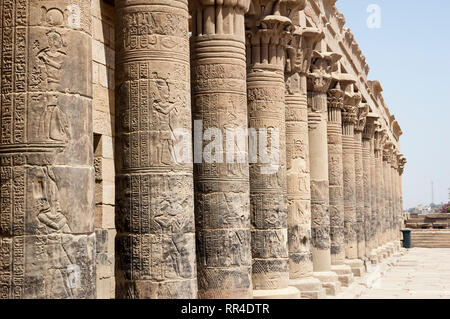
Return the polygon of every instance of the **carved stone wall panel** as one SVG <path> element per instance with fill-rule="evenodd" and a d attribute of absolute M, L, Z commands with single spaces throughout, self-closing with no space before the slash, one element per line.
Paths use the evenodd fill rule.
<path fill-rule="evenodd" d="M 248 153 L 248 145 L 246 141 L 246 131 L 248 127 L 247 104 L 244 23 L 244 12 L 248 9 L 243 2 L 228 3 L 192 1 L 190 9 L 192 17 L 192 35 L 191 40 L 193 115 L 194 121 L 202 121 L 202 130 L 219 129 L 223 137 L 219 151 L 221 160 L 211 162 L 206 158 L 194 165 L 195 195 L 195 210 L 198 254 L 197 258 L 199 291 L 199 298 L 252 298 L 251 261 L 250 206 L 250 195 Z M 206 149 L 213 138 L 203 140 L 202 149 Z M 232 145 L 226 144 L 230 137 L 234 138 Z M 228 136 L 232 131 L 236 133 L 235 137 Z"/>
<path fill-rule="evenodd" d="M 160 1 L 144 1 L 123 0 L 116 2 L 115 17 L 116 40 L 116 153 L 116 203 L 118 207 L 116 218 L 117 235 L 116 240 L 116 296 L 122 298 L 197 298 L 197 287 L 195 253 L 193 178 L 191 143 L 190 65 L 189 59 L 187 2 L 174 0 Z"/>
<path fill-rule="evenodd" d="M 93 298 L 95 294 L 95 263 L 94 212 L 94 177 L 92 143 L 92 116 L 90 6 L 88 1 L 5 1 L 0 1 L 0 37 L 2 41 L 1 52 L 0 85 L 1 89 L 0 190 L 1 203 L 0 216 L 0 298 Z"/>

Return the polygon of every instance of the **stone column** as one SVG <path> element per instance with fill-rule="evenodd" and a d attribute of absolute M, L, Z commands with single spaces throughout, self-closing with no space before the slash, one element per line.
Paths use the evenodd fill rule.
<path fill-rule="evenodd" d="M 319 280 L 312 277 L 313 268 L 311 248 L 311 204 L 308 125 L 307 102 L 307 89 L 306 76 L 309 69 L 313 46 L 323 35 L 318 30 L 311 28 L 303 28 L 297 26 L 291 43 L 288 48 L 288 57 L 285 75 L 286 85 L 285 99 L 286 103 L 286 169 L 288 212 L 288 237 L 289 259 L 289 271 L 290 285 L 300 290 L 302 298 L 316 299 L 325 297 L 325 292 Z"/>
<path fill-rule="evenodd" d="M 357 122 L 358 108 L 362 98 L 360 93 L 355 93 L 352 85 L 347 88 L 344 98 L 344 110 L 342 114 L 343 130 L 343 167 L 344 189 L 344 228 L 346 260 L 346 264 L 351 266 L 354 275 L 360 276 L 362 271 L 362 261 L 358 260 L 357 233 L 356 198 L 355 158 L 355 142 L 354 129 Z"/>
<path fill-rule="evenodd" d="M 392 185 L 393 208 L 392 225 L 392 238 L 394 242 L 396 250 L 398 249 L 399 232 L 400 232 L 398 225 L 399 215 L 398 206 L 399 208 L 398 201 L 398 158 L 398 151 L 394 149 L 393 156 L 391 165 Z"/>
<path fill-rule="evenodd" d="M 391 153 L 390 146 L 392 145 L 388 142 L 383 150 L 383 164 L 384 186 L 385 210 L 384 218 L 385 230 L 385 236 L 384 234 L 386 244 L 390 243 L 391 239 L 391 217 L 390 219 L 391 213 L 391 178 L 390 169 Z M 390 250 L 390 255 L 392 252 Z"/>
<path fill-rule="evenodd" d="M 366 130 L 367 122 L 363 132 L 362 147 L 363 169 L 364 205 L 364 224 L 365 246 L 365 256 L 370 258 L 370 251 L 372 248 L 372 241 L 371 243 L 372 236 L 371 234 L 373 230 L 372 227 L 372 223 L 371 193 L 371 160 L 370 156 L 371 146 L 370 135 L 368 138 L 366 134 Z"/>
<path fill-rule="evenodd" d="M 386 134 L 380 127 L 377 123 L 376 125 L 374 143 L 376 171 L 377 195 L 377 221 L 378 237 L 377 241 L 378 245 L 377 252 L 379 262 L 385 257 L 386 257 L 382 246 L 386 243 L 385 238 L 385 223 L 384 219 L 385 209 L 384 177 L 383 170 L 383 151 Z"/>
<path fill-rule="evenodd" d="M 328 90 L 328 120 L 327 124 L 328 146 L 329 191 L 330 232 L 331 246 L 331 256 L 332 270 L 337 273 L 340 281 L 343 286 L 349 286 L 353 280 L 353 275 L 350 267 L 344 264 L 345 260 L 344 216 L 344 197 L 343 172 L 342 129 L 342 113 L 344 101 L 344 93 L 345 89 L 348 85 L 352 84 L 356 81 L 347 74 L 338 74 L 338 79 L 332 85 L 333 89 Z"/>
<path fill-rule="evenodd" d="M 116 243 L 116 297 L 121 298 L 197 298 L 197 290 L 195 254 L 193 178 L 191 139 L 190 73 L 189 58 L 187 1 L 169 0 L 156 1 L 150 0 L 119 0 L 115 2 L 116 58 L 116 152 L 117 156 L 116 195 L 117 210 L 116 221 L 117 232 Z"/>
<path fill-rule="evenodd" d="M 194 157 L 195 209 L 197 236 L 197 258 L 199 293 L 199 298 L 252 298 L 249 177 L 248 148 L 246 141 L 246 131 L 248 126 L 247 113 L 245 39 L 244 15 L 248 8 L 248 4 L 242 1 L 234 2 L 202 1 L 190 1 L 193 26 L 191 41 L 193 110 L 194 127 L 196 131 L 194 146 Z M 214 145 L 214 158 L 206 153 Z M 223 137 L 213 135 L 217 128 Z"/>
<path fill-rule="evenodd" d="M 404 170 L 404 166 L 406 165 L 407 161 L 404 155 L 403 154 L 399 154 L 399 186 L 398 184 L 399 190 L 399 201 L 401 216 L 402 222 L 403 220 L 403 198 L 402 181 L 402 177 Z M 400 238 L 402 238 L 402 236 L 403 235 L 399 234 Z M 402 225 L 404 228 L 403 224 Z"/>
<path fill-rule="evenodd" d="M 247 78 L 248 110 L 250 134 L 258 132 L 258 152 L 252 151 L 260 156 L 254 162 L 253 158 L 250 165 L 250 190 L 252 249 L 253 264 L 252 269 L 252 278 L 255 298 L 266 298 L 270 297 L 285 298 L 300 298 L 300 293 L 296 288 L 288 286 L 289 282 L 289 262 L 287 228 L 287 202 L 286 163 L 285 102 L 285 83 L 284 74 L 286 59 L 286 48 L 295 28 L 286 13 L 291 10 L 289 2 L 279 3 L 269 0 L 262 3 L 253 3 L 247 22 L 247 56 L 249 60 Z"/>
<path fill-rule="evenodd" d="M 0 157 L 1 168 L 0 181 L 0 299 L 41 299 L 96 298 L 94 214 L 94 169 L 93 165 L 91 12 L 89 1 L 18 1 L 2 0 L 0 4 L 0 33 L 1 41 L 0 94 L 1 124 Z"/>
<path fill-rule="evenodd" d="M 376 169 L 374 149 L 374 144 L 375 122 L 379 117 L 373 113 L 368 113 L 367 120 L 363 133 L 363 164 L 364 170 L 365 204 L 365 208 L 367 212 L 366 225 L 365 223 L 366 235 L 366 243 L 367 255 L 373 264 L 378 263 L 378 258 L 375 250 L 378 246 L 377 239 L 377 234 L 378 230 L 377 225 L 377 208 L 376 195 L 377 191 L 376 176 Z"/>
<path fill-rule="evenodd" d="M 362 104 L 358 109 L 357 116 L 357 120 L 354 131 L 355 153 L 355 165 L 356 199 L 356 228 L 357 236 L 358 258 L 363 260 L 366 259 L 366 232 L 365 228 L 369 209 L 365 209 L 367 204 L 365 197 L 365 178 L 368 175 L 364 175 L 363 151 L 362 138 L 362 134 L 364 129 L 369 108 L 367 104 Z"/>
<path fill-rule="evenodd" d="M 322 53 L 314 50 L 311 68 L 311 72 L 308 76 L 308 113 L 310 158 L 311 198 L 311 214 L 312 248 L 314 276 L 323 282 L 323 286 L 327 289 L 327 293 L 334 295 L 340 290 L 340 284 L 337 274 L 331 271 L 331 253 L 329 199 L 327 125 L 327 92 L 331 83 L 331 72 L 337 71 L 337 61 L 342 57 L 334 53 Z"/>

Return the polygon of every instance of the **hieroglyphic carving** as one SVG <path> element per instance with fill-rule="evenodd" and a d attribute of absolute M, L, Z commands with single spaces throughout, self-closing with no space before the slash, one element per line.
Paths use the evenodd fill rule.
<path fill-rule="evenodd" d="M 354 129 L 354 141 L 355 163 L 355 180 L 356 202 L 356 226 L 358 249 L 358 258 L 364 258 L 366 254 L 365 241 L 365 209 L 364 186 L 363 148 L 362 143 L 362 134 L 366 122 L 366 118 L 370 107 L 367 104 L 357 105 L 356 123 Z"/>
<path fill-rule="evenodd" d="M 185 154 L 180 154 L 175 147 L 180 138 L 176 130 L 183 130 L 183 134 L 190 134 L 191 126 L 190 83 L 188 40 L 188 22 L 187 3 L 183 1 L 164 1 L 165 6 L 152 2 L 138 2 L 123 0 L 116 2 L 116 28 L 117 32 L 116 47 L 116 92 L 117 165 L 116 197 L 118 206 L 116 248 L 117 256 L 117 284 L 116 295 L 122 298 L 196 298 L 197 292 L 195 253 L 194 216 L 192 155 L 190 151 L 190 136 L 182 149 Z"/>
<path fill-rule="evenodd" d="M 314 44 L 323 36 L 318 30 L 310 28 L 303 28 L 296 26 L 293 37 L 287 48 L 287 57 L 285 74 L 286 90 L 285 96 L 286 104 L 286 169 L 288 212 L 289 271 L 291 280 L 311 275 L 313 269 L 311 247 L 311 203 L 310 180 L 307 99 L 306 77 L 310 66 Z"/>
<path fill-rule="evenodd" d="M 368 114 L 363 133 L 363 147 L 364 191 L 365 217 L 365 224 L 366 246 L 367 256 L 369 256 L 370 251 L 377 248 L 377 241 L 376 237 L 377 229 L 377 224 L 376 185 L 375 157 L 374 152 L 374 138 L 375 126 L 374 122 L 378 118 L 372 114 Z"/>
<path fill-rule="evenodd" d="M 232 146 L 233 150 L 228 150 L 225 138 L 222 147 L 224 153 L 220 154 L 224 161 L 209 163 L 205 158 L 194 164 L 195 200 L 195 209 L 197 236 L 197 257 L 199 292 L 199 298 L 252 298 L 251 263 L 251 250 L 248 145 L 242 149 L 236 139 L 241 138 L 245 140 L 245 136 L 237 136 Z M 225 137 L 228 130 L 240 130 L 244 132 L 248 128 L 247 109 L 244 22 L 244 15 L 250 3 L 246 1 L 231 2 L 207 1 L 189 1 L 193 27 L 193 33 L 191 39 L 193 106 L 193 120 L 202 122 L 202 131 L 217 127 Z M 200 152 L 211 141 L 202 140 Z M 233 163 L 226 160 L 226 153 L 233 155 Z M 244 156 L 244 161 L 236 160 L 239 155 Z"/>
<path fill-rule="evenodd" d="M 93 230 L 94 201 L 92 155 L 91 82 L 90 73 L 91 40 L 86 21 L 90 21 L 90 6 L 84 1 L 75 1 L 82 22 L 77 26 L 70 25 L 66 20 L 70 10 L 68 1 L 50 1 L 31 2 L 23 0 L 15 1 L 5 0 L 0 4 L 2 25 L 0 31 L 2 40 L 1 91 L 1 144 L 0 148 L 1 176 L 0 246 L 2 250 L 0 257 L 0 298 L 92 298 L 95 292 L 94 257 L 95 248 Z M 86 191 L 79 195 L 80 188 Z"/>
<path fill-rule="evenodd" d="M 342 120 L 341 113 L 343 108 L 344 98 L 344 92 L 341 88 L 340 82 L 337 81 L 336 86 L 327 92 L 328 100 L 328 118 L 327 125 L 328 147 L 329 190 L 330 212 L 330 225 L 331 255 L 333 264 L 342 264 L 345 258 L 344 223 L 344 196 L 342 150 Z"/>
<path fill-rule="evenodd" d="M 331 73 L 337 70 L 337 63 L 342 56 L 334 53 L 322 53 L 314 50 L 310 70 L 308 77 L 308 116 L 311 176 L 311 217 L 312 245 L 315 249 L 313 252 L 313 260 L 318 250 L 326 251 L 329 255 L 331 246 L 330 235 L 329 191 L 328 145 L 327 136 L 327 92 L 330 86 L 332 80 Z M 314 264 L 314 271 L 329 271 L 332 264 L 326 264 L 320 265 L 316 261 Z"/>
<path fill-rule="evenodd" d="M 286 180 L 286 143 L 285 80 L 284 75 L 286 56 L 286 50 L 295 29 L 289 15 L 299 9 L 303 1 L 290 1 L 282 2 L 270 0 L 255 1 L 251 2 L 246 22 L 248 72 L 247 76 L 249 121 L 249 128 L 276 128 L 279 133 L 279 163 L 271 163 L 263 164 L 259 158 L 257 163 L 250 164 L 250 196 L 252 229 L 253 287 L 262 290 L 282 288 L 288 287 L 289 272 L 287 224 L 288 206 L 286 194 L 287 187 Z M 265 238 L 263 247 L 259 248 L 257 240 Z"/>
<path fill-rule="evenodd" d="M 377 122 L 375 125 L 374 142 L 374 147 L 376 170 L 377 194 L 377 218 L 378 240 L 378 244 L 381 245 L 385 243 L 384 235 L 385 231 L 384 218 L 385 207 L 384 190 L 383 158 L 383 152 L 385 137 L 385 132 L 382 131 L 380 126 Z"/>
<path fill-rule="evenodd" d="M 346 254 L 346 258 L 350 259 L 354 259 L 358 257 L 357 242 L 357 236 L 356 225 L 357 221 L 356 210 L 356 188 L 355 153 L 354 128 L 357 122 L 357 112 L 359 104 L 361 101 L 361 93 L 354 93 L 351 85 L 346 91 L 344 98 L 344 109 L 342 113 L 343 129 L 343 167 L 344 189 L 344 208 L 345 212 L 344 223 L 345 248 Z"/>

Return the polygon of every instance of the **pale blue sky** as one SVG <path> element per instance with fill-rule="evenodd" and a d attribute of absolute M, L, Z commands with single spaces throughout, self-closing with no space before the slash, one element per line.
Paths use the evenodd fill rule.
<path fill-rule="evenodd" d="M 338 0 L 336 5 L 346 18 L 346 26 L 351 29 L 370 67 L 369 80 L 380 80 L 384 90 L 383 97 L 390 110 L 396 117 L 403 131 L 400 139 L 402 151 L 408 159 L 403 178 L 404 209 L 409 208 L 418 204 L 428 204 L 431 200 L 431 181 L 434 180 L 434 203 L 447 202 L 450 183 L 450 14 L 450 0 L 431 0 L 427 1 L 411 0 Z M 381 29 L 368 29 L 366 22 L 370 14 L 365 11 L 370 4 L 377 4 L 381 9 Z"/>

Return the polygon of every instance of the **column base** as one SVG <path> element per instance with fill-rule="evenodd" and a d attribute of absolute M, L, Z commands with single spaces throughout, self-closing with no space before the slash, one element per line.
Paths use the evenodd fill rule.
<path fill-rule="evenodd" d="M 300 299 L 301 295 L 300 296 L 300 292 L 297 288 L 293 287 L 288 287 L 286 288 L 275 289 L 265 290 L 253 290 L 253 299 Z"/>
<path fill-rule="evenodd" d="M 344 264 L 342 265 L 333 265 L 331 266 L 331 270 L 337 274 L 342 287 L 348 287 L 354 282 L 354 278 L 352 270 L 350 266 Z"/>
<path fill-rule="evenodd" d="M 350 259 L 343 262 L 347 265 L 350 266 L 352 271 L 353 275 L 357 277 L 361 277 L 364 273 L 365 272 L 365 268 L 364 261 L 360 259 Z"/>
<path fill-rule="evenodd" d="M 341 284 L 339 280 L 338 276 L 336 273 L 329 271 L 331 272 L 315 272 L 311 275 L 315 278 L 321 281 L 322 285 L 326 290 L 326 294 L 328 295 L 335 296 L 341 291 Z"/>
<path fill-rule="evenodd" d="M 326 289 L 322 287 L 321 281 L 315 278 L 311 277 L 306 277 L 299 279 L 292 279 L 289 281 L 289 285 L 298 289 L 300 293 L 302 299 L 326 299 Z"/>

